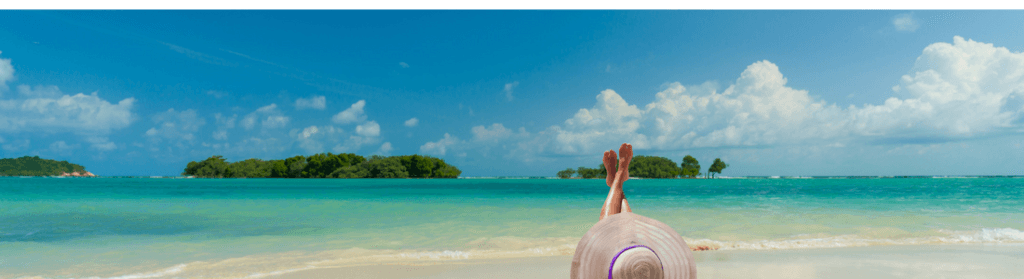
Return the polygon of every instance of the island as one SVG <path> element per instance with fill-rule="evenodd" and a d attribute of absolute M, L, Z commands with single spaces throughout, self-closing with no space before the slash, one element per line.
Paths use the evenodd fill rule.
<path fill-rule="evenodd" d="M 700 170 L 701 167 L 697 159 L 689 155 L 684 156 L 682 163 L 678 165 L 669 158 L 654 156 L 637 155 L 633 157 L 632 161 L 629 167 L 629 173 L 631 177 L 644 178 L 696 178 L 701 175 Z M 590 179 L 599 178 L 603 179 L 607 176 L 607 172 L 603 165 L 598 165 L 598 168 L 588 168 L 582 166 L 576 169 L 568 168 L 556 173 L 557 177 L 565 179 L 573 178 L 575 174 L 577 178 Z M 719 174 L 729 165 L 724 163 L 720 158 L 716 158 L 712 165 L 704 175 L 714 178 L 714 172 Z"/>
<path fill-rule="evenodd" d="M 41 158 L 37 156 L 25 156 L 18 158 L 8 158 L 0 159 L 0 176 L 58 176 L 81 177 L 96 177 L 90 172 L 86 171 L 84 166 L 63 161 L 59 161 Z"/>
<path fill-rule="evenodd" d="M 328 153 L 321 153 L 309 156 L 296 156 L 285 159 L 275 160 L 250 159 L 229 163 L 222 156 L 216 155 L 199 162 L 193 161 L 187 164 L 182 175 L 204 178 L 457 178 L 462 171 L 439 158 L 417 155 L 391 156 L 387 157 L 378 155 L 374 155 L 369 158 L 349 153 L 336 154 Z"/>

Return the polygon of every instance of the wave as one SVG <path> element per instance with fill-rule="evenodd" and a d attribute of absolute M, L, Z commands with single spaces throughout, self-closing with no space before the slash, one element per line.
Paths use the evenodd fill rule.
<path fill-rule="evenodd" d="M 690 239 L 684 238 L 690 246 L 706 246 L 714 250 L 768 250 L 791 249 L 834 248 L 885 245 L 917 245 L 940 244 L 975 244 L 998 243 L 1024 243 L 1024 232 L 1010 228 L 987 228 L 976 231 L 959 231 L 937 230 L 945 236 L 898 238 L 894 239 L 888 238 L 871 238 L 855 235 L 846 235 L 816 238 L 801 238 L 777 240 L 742 241 L 719 241 L 707 239 Z"/>

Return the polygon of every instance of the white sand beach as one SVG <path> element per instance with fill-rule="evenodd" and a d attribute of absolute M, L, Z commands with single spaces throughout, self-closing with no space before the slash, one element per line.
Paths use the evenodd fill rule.
<path fill-rule="evenodd" d="M 975 244 L 961 245 L 951 244 L 947 245 L 909 245 L 838 248 L 748 251 L 705 251 L 693 253 L 697 259 L 698 277 L 706 279 L 723 278 L 894 278 L 1019 278 L 1024 271 L 1024 244 L 1001 244 L 995 245 Z M 360 279 L 459 279 L 568 278 L 572 256 L 551 256 L 511 259 L 489 260 L 455 260 L 433 265 L 379 265 L 307 270 L 284 274 L 272 278 L 337 278 Z"/>

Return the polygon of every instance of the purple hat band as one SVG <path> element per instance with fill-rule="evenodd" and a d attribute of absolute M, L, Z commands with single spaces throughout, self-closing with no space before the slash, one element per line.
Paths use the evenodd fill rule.
<path fill-rule="evenodd" d="M 608 278 L 609 279 L 614 279 L 613 276 L 613 269 L 616 261 L 619 256 L 628 250 L 639 247 L 642 247 L 647 249 L 654 253 L 656 257 L 657 257 L 659 261 L 659 266 L 660 264 L 663 271 L 664 267 L 661 263 L 660 256 L 658 256 L 656 252 L 652 249 L 651 248 L 644 245 L 634 245 L 629 247 L 628 247 L 621 250 L 614 256 L 609 267 Z"/>

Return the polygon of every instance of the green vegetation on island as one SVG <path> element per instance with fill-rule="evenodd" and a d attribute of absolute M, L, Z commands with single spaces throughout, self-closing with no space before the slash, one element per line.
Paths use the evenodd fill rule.
<path fill-rule="evenodd" d="M 726 164 L 718 158 L 717 157 L 709 169 L 709 173 L 716 173 L 721 174 L 721 171 L 725 169 L 725 168 L 729 166 Z M 711 174 L 713 179 L 715 174 Z"/>
<path fill-rule="evenodd" d="M 65 161 L 59 161 L 39 158 L 38 156 L 29 157 L 28 156 L 17 158 L 10 158 L 0 159 L 0 176 L 57 176 L 65 173 L 80 172 L 85 173 L 85 167 Z"/>
<path fill-rule="evenodd" d="M 456 178 L 461 174 L 461 170 L 444 162 L 444 160 L 435 157 L 416 155 L 394 156 L 387 157 L 375 155 L 368 159 L 359 155 L 347 153 L 339 154 L 321 153 L 310 156 L 296 156 L 281 160 L 272 160 L 250 159 L 229 163 L 221 156 L 212 156 L 204 161 L 188 163 L 182 175 L 186 175 L 204 178 Z"/>
<path fill-rule="evenodd" d="M 682 171 L 681 175 L 690 178 L 695 178 L 700 175 L 700 167 L 699 163 L 695 157 L 688 155 L 683 158 L 683 162 L 681 163 L 681 167 Z"/>
<path fill-rule="evenodd" d="M 684 157 L 681 164 L 677 164 L 670 159 L 664 157 L 652 156 L 638 155 L 633 157 L 629 167 L 630 176 L 642 178 L 696 178 L 702 175 L 701 171 L 701 167 L 697 159 L 689 155 Z M 602 163 L 596 168 L 579 167 L 575 171 L 571 168 L 560 171 L 555 174 L 560 178 L 571 178 L 575 175 L 579 178 L 603 178 L 607 176 L 607 172 Z M 713 173 L 721 174 L 721 171 L 729 166 L 717 157 L 705 175 L 711 175 L 713 179 Z"/>

